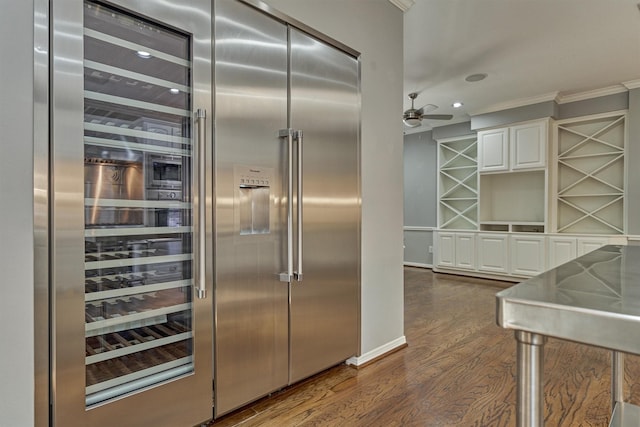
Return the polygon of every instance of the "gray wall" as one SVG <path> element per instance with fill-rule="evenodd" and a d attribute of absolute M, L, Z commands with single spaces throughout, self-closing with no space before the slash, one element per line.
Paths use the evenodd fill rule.
<path fill-rule="evenodd" d="M 433 140 L 431 130 L 404 136 L 404 264 L 427 267 L 433 265 L 433 254 L 428 249 L 433 246 L 433 231 L 420 228 L 437 226 L 437 143 Z"/>
<path fill-rule="evenodd" d="M 431 131 L 404 136 L 404 226 L 423 227 L 436 227 L 437 189 L 437 143 L 433 140 Z"/>
<path fill-rule="evenodd" d="M 0 300 L 0 336 L 3 344 L 0 359 L 0 426 L 29 426 L 34 424 L 34 295 L 33 180 L 33 45 L 33 1 L 25 0 L 20 1 L 2 0 L 2 12 L 0 16 L 0 27 L 9 35 L 0 39 L 0 56 L 2 60 L 0 67 L 0 81 L 5 82 L 0 111 L 1 140 L 0 145 L 0 193 L 2 197 L 0 208 L 1 240 L 0 251 L 0 270 L 2 274 L 2 296 Z"/>

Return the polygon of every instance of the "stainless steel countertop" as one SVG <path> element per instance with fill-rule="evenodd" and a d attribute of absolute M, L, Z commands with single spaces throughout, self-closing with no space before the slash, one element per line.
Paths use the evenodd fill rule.
<path fill-rule="evenodd" d="M 504 328 L 525 331 L 640 355 L 640 246 L 606 246 L 498 293 L 496 311 L 497 323 Z"/>

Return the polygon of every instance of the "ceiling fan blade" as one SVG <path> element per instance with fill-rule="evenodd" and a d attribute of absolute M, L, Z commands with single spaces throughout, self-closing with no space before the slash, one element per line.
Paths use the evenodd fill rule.
<path fill-rule="evenodd" d="M 431 120 L 449 120 L 453 118 L 453 115 L 447 114 L 427 114 L 422 116 L 422 119 Z"/>
<path fill-rule="evenodd" d="M 427 104 L 422 107 L 418 110 L 423 114 L 428 113 L 437 109 L 438 108 L 436 105 L 432 104 Z"/>

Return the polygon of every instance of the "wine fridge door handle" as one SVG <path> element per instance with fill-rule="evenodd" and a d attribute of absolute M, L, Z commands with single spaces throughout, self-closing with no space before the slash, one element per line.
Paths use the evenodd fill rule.
<path fill-rule="evenodd" d="M 294 273 L 295 279 L 300 283 L 303 279 L 303 200 L 303 131 L 299 129 L 296 133 L 297 147 L 297 216 L 297 228 L 296 232 L 297 242 L 297 269 Z"/>
<path fill-rule="evenodd" d="M 293 275 L 293 192 L 293 143 L 294 133 L 293 129 L 281 129 L 278 134 L 278 138 L 287 138 L 287 192 L 286 196 L 287 202 L 287 252 L 286 256 L 287 260 L 287 271 L 280 273 L 279 278 L 281 282 L 291 282 Z"/>
<path fill-rule="evenodd" d="M 205 184 L 206 172 L 206 109 L 197 109 L 195 114 L 197 129 L 197 175 L 198 197 L 198 217 L 197 256 L 194 258 L 197 264 L 196 269 L 197 274 L 196 283 L 196 294 L 199 299 L 206 299 L 206 274 L 205 270 L 206 242 L 206 232 L 205 228 L 206 216 L 206 188 Z"/>

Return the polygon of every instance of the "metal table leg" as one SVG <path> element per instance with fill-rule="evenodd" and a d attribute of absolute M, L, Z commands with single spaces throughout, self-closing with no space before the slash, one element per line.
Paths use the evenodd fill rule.
<path fill-rule="evenodd" d="M 515 335 L 517 342 L 517 404 L 516 423 L 517 427 L 543 427 L 544 421 L 544 402 L 542 377 L 543 377 L 543 347 L 546 342 L 546 337 L 542 335 L 523 331 L 516 330 Z"/>
<path fill-rule="evenodd" d="M 623 394 L 624 380 L 624 354 L 617 351 L 611 351 L 611 390 L 612 410 L 615 409 L 616 402 L 623 402 L 624 398 Z"/>

